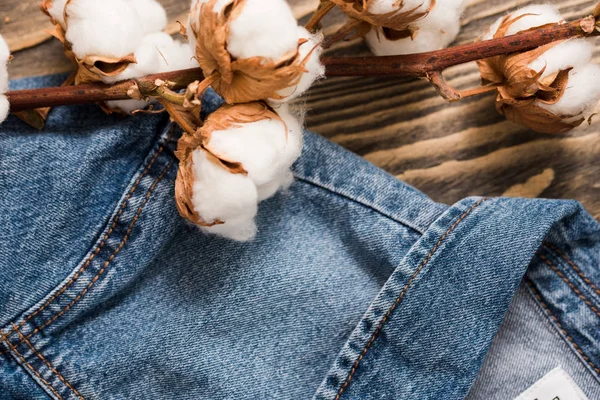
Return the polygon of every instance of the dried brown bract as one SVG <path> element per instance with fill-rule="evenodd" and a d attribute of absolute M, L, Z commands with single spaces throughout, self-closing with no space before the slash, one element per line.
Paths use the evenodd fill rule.
<path fill-rule="evenodd" d="M 416 29 L 410 25 L 426 17 L 436 5 L 436 0 L 431 0 L 429 7 L 424 10 L 421 4 L 408 10 L 403 0 L 397 0 L 393 5 L 395 9 L 390 12 L 379 14 L 374 13 L 370 11 L 374 0 L 330 0 L 338 6 L 352 20 L 341 30 L 348 30 L 349 26 L 356 30 L 354 37 L 364 36 L 370 30 L 371 26 L 380 27 L 384 29 L 386 36 L 395 37 L 410 37 L 416 35 Z"/>
<path fill-rule="evenodd" d="M 242 12 L 245 5 L 245 0 L 231 0 L 218 12 L 213 11 L 217 0 L 211 0 L 203 4 L 195 5 L 201 8 L 199 13 L 192 10 L 191 15 L 198 15 L 198 21 L 192 21 L 191 26 L 192 33 L 196 38 L 196 57 L 206 77 L 214 77 L 213 88 L 230 104 L 250 102 L 265 99 L 280 99 L 284 98 L 276 93 L 279 91 L 297 85 L 301 78 L 303 73 L 307 72 L 306 65 L 309 57 L 302 57 L 299 50 L 300 46 L 308 41 L 304 39 L 300 39 L 296 48 L 290 51 L 278 60 L 261 57 L 254 57 L 243 59 L 236 59 L 227 51 L 227 41 L 230 33 L 229 24 Z"/>

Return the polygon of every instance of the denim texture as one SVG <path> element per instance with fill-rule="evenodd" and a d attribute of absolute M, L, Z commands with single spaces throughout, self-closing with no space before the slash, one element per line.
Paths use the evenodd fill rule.
<path fill-rule="evenodd" d="M 590 400 L 600 399 L 600 385 L 597 377 L 591 372 L 586 364 L 560 335 L 547 318 L 544 311 L 527 285 L 522 283 L 486 357 L 477 379 L 470 391 L 467 400 L 494 400 L 515 399 L 556 367 L 561 366 L 568 374 L 576 379 L 578 385 Z"/>
<path fill-rule="evenodd" d="M 6 228 L 0 239 L 0 349 L 0 398 L 113 399 L 181 398 L 189 399 L 463 399 L 471 388 L 523 277 L 544 317 L 594 379 L 598 379 L 599 300 L 600 228 L 578 203 L 569 201 L 470 198 L 449 207 L 435 203 L 416 190 L 317 135 L 307 133 L 304 154 L 294 167 L 296 180 L 289 190 L 262 204 L 258 218 L 259 234 L 255 240 L 244 244 L 204 234 L 178 217 L 172 195 L 177 163 L 173 153 L 178 133 L 162 115 L 106 116 L 95 105 L 54 109 L 44 132 L 33 131 L 13 117 L 0 127 L 0 159 L 1 221 Z M 60 78 L 50 77 L 13 81 L 14 88 L 55 85 Z M 206 113 L 220 102 L 213 94 L 208 95 Z"/>

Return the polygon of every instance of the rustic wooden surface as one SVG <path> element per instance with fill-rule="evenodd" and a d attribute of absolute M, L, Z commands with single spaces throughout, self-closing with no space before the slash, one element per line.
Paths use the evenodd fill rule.
<path fill-rule="evenodd" d="M 445 103 L 426 82 L 391 78 L 336 78 L 319 82 L 303 100 L 309 110 L 306 121 L 308 128 L 347 148 L 418 188 L 436 200 L 450 204 L 470 195 L 538 197 L 578 199 L 596 218 L 600 220 L 600 123 L 587 125 L 566 135 L 549 136 L 535 133 L 507 121 L 496 113 L 491 94 L 452 104 Z M 69 66 L 62 54 L 61 46 L 43 31 L 51 27 L 38 9 L 39 0 L 1 0 L 0 5 L 0 30 L 16 53 L 9 70 L 14 78 L 67 71 Z M 472 0 L 463 18 L 463 29 L 456 42 L 461 43 L 471 41 L 484 31 L 495 19 L 509 11 L 534 2 L 525 0 Z M 464 65 L 449 70 L 446 75 L 451 84 L 460 88 L 476 86 L 480 81 L 475 65 Z M 569 20 L 591 13 L 596 2 L 585 0 L 551 0 Z M 162 0 L 171 17 L 170 31 L 176 32 L 175 20 L 182 19 L 190 0 Z M 316 4 L 316 0 L 290 0 L 298 19 L 305 21 Z M 338 54 L 368 54 L 361 41 L 336 46 L 330 52 Z M 334 13 L 324 21 L 327 32 L 334 29 L 344 20 L 341 15 Z M 600 54 L 596 54 L 596 61 L 600 63 Z"/>

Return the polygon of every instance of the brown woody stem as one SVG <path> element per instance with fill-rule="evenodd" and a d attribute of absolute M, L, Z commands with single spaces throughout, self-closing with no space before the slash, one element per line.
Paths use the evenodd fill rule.
<path fill-rule="evenodd" d="M 321 1 L 317 9 L 314 13 L 311 18 L 305 26 L 308 31 L 313 32 L 319 28 L 321 20 L 335 7 L 335 4 L 328 0 L 321 0 Z"/>
<path fill-rule="evenodd" d="M 417 77 L 429 79 L 444 96 L 451 100 L 457 100 L 457 91 L 450 89 L 441 76 L 441 72 L 450 67 L 495 56 L 527 51 L 552 42 L 581 37 L 597 36 L 596 20 L 592 15 L 569 23 L 548 25 L 511 36 L 457 46 L 450 48 L 431 52 L 398 56 L 376 57 L 323 57 L 322 61 L 326 67 L 327 77 L 340 76 L 390 76 Z M 13 91 L 7 93 L 13 112 L 36 108 L 101 102 L 105 101 L 129 99 L 133 87 L 137 85 L 142 96 L 156 96 L 157 79 L 170 83 L 167 89 L 178 90 L 197 80 L 202 80 L 202 73 L 200 69 L 190 69 L 148 76 L 111 85 L 96 84 Z"/>

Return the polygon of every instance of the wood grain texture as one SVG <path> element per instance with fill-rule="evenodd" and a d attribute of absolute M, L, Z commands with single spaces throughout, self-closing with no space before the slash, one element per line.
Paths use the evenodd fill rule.
<path fill-rule="evenodd" d="M 306 120 L 308 128 L 351 150 L 441 202 L 452 203 L 470 195 L 561 198 L 579 200 L 596 218 L 600 220 L 600 125 L 584 126 L 566 135 L 549 136 L 536 133 L 507 121 L 495 111 L 493 95 L 486 95 L 452 104 L 445 103 L 425 81 L 389 78 L 333 78 L 319 82 L 302 101 L 309 110 Z M 69 66 L 62 54 L 61 46 L 53 40 L 28 49 L 43 39 L 44 19 L 38 9 L 38 0 L 2 0 L 0 6 L 0 33 L 7 35 L 13 49 L 26 48 L 16 54 L 10 68 L 11 76 L 20 77 L 68 71 Z M 526 0 L 472 0 L 463 18 L 463 28 L 456 43 L 464 43 L 474 40 L 497 18 L 509 11 L 533 2 Z M 479 85 L 479 76 L 475 64 L 453 67 L 444 74 L 451 84 L 460 89 Z M 584 0 L 551 0 L 569 20 L 591 13 L 596 1 Z M 176 32 L 174 21 L 183 17 L 190 0 L 162 0 L 170 15 L 170 32 Z M 298 19 L 305 22 L 319 0 L 289 0 Z M 330 50 L 331 54 L 369 54 L 362 41 L 337 44 Z M 324 20 L 325 32 L 331 32 L 345 20 L 339 12 L 334 12 Z M 600 64 L 600 51 L 594 58 Z M 10 23 L 3 22 L 8 15 Z"/>

